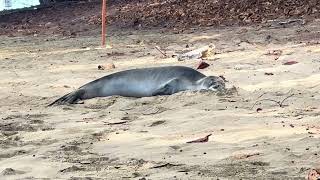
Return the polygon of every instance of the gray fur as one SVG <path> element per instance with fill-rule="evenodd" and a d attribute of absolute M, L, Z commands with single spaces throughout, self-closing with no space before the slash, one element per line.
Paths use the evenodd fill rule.
<path fill-rule="evenodd" d="M 57 104 L 72 104 L 82 100 L 98 97 L 103 97 L 115 95 L 130 97 L 144 97 L 160 95 L 170 95 L 181 91 L 192 90 L 200 90 L 204 89 L 209 90 L 223 90 L 225 86 L 223 79 L 216 76 L 206 76 L 199 72 L 191 68 L 182 66 L 166 66 L 164 67 L 160 67 L 136 69 L 127 70 L 114 73 L 103 77 L 88 83 L 82 86 L 78 89 L 58 99 L 49 105 L 49 106 Z"/>

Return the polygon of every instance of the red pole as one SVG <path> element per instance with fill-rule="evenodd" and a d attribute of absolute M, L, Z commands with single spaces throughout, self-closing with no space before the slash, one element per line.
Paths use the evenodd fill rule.
<path fill-rule="evenodd" d="M 106 0 L 102 0 L 102 19 L 101 17 L 102 21 L 102 28 L 101 41 L 102 39 L 101 44 L 103 48 L 105 46 L 106 38 Z"/>

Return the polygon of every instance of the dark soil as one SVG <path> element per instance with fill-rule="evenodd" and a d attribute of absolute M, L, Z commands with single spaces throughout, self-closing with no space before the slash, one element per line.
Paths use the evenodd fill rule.
<path fill-rule="evenodd" d="M 281 19 L 300 19 L 310 21 L 320 17 L 320 1 L 314 0 L 216 0 L 126 0 L 113 0 L 108 2 L 107 19 L 108 23 L 113 26 L 130 28 L 134 27 L 145 28 L 164 28 L 183 29 L 192 27 L 248 25 L 266 23 L 270 20 Z M 91 30 L 100 30 L 101 18 L 101 0 L 92 2 L 65 3 L 39 8 L 35 10 L 30 10 L 21 11 L 0 16 L 0 35 L 7 35 L 11 36 L 22 35 L 36 35 L 40 34 L 74 36 L 80 33 L 88 32 Z"/>

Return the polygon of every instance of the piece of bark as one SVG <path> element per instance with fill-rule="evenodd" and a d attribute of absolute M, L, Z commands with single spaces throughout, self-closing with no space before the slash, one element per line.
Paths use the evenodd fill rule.
<path fill-rule="evenodd" d="M 195 140 L 189 141 L 186 143 L 201 143 L 208 142 L 209 138 L 209 136 L 213 135 L 212 134 L 208 134 L 208 135 L 202 138 L 197 139 Z"/>

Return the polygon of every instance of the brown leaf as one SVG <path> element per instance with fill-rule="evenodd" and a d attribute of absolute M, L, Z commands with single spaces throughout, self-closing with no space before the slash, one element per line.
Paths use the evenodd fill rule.
<path fill-rule="evenodd" d="M 299 63 L 296 61 L 288 61 L 282 64 L 285 65 L 291 65 Z"/>
<path fill-rule="evenodd" d="M 198 64 L 196 69 L 204 69 L 210 66 L 209 64 L 203 61 L 199 61 L 201 62 Z"/>

